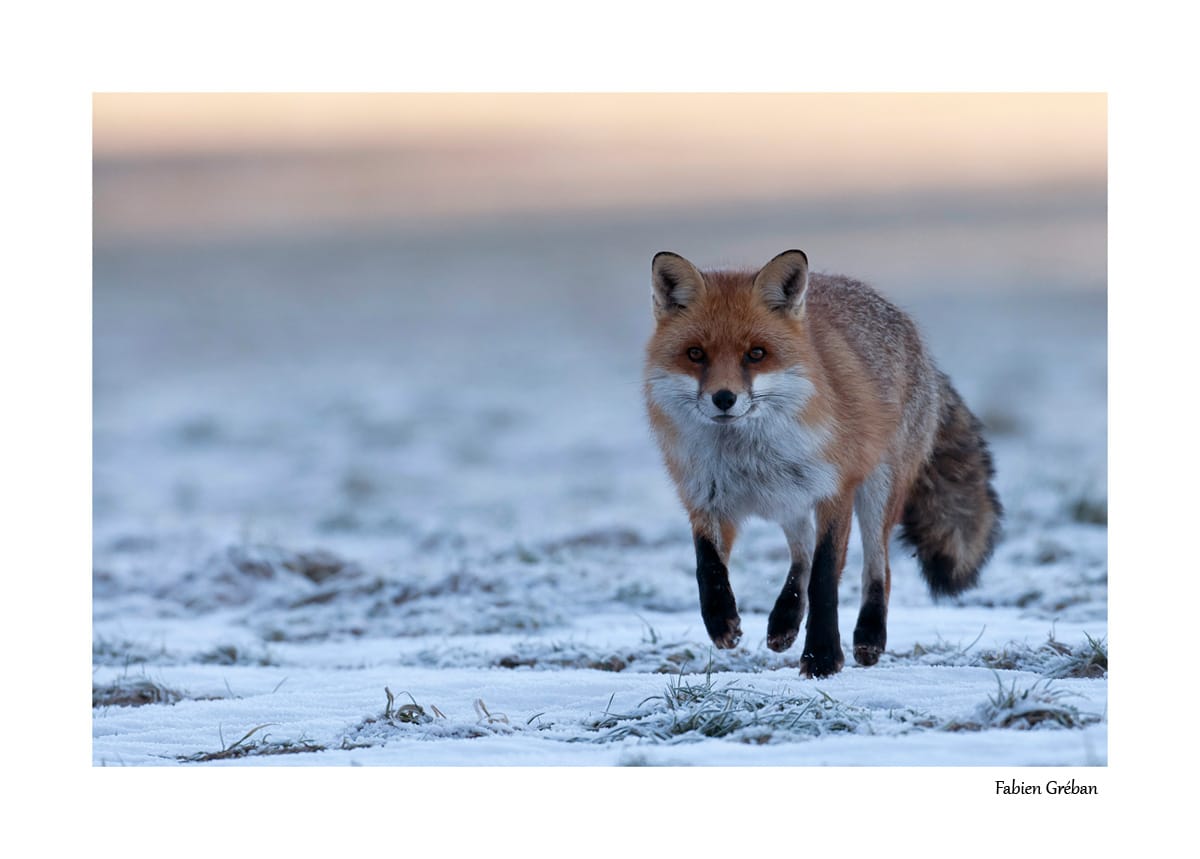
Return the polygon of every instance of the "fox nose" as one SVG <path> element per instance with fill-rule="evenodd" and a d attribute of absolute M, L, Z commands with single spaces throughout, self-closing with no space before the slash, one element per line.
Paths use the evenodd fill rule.
<path fill-rule="evenodd" d="M 712 402 L 721 410 L 726 411 L 733 407 L 738 397 L 730 390 L 723 389 L 712 395 Z"/>

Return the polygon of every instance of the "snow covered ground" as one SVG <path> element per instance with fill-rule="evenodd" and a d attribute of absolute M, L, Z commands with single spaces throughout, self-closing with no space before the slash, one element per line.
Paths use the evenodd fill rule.
<path fill-rule="evenodd" d="M 771 217 L 678 219 L 662 230 L 650 219 L 582 219 L 311 235 L 213 243 L 96 248 L 94 305 L 93 761 L 97 765 L 325 765 L 371 764 L 1102 765 L 1107 763 L 1106 307 L 1102 265 L 1089 250 L 1104 224 L 1088 212 L 1048 210 L 1042 222 L 1025 217 L 892 219 L 854 228 Z M 805 248 L 816 267 L 865 277 L 915 315 L 939 362 L 989 428 L 1006 515 L 1005 535 L 977 590 L 935 605 L 904 549 L 894 545 L 888 652 L 879 665 L 812 682 L 797 674 L 798 648 L 781 656 L 765 649 L 766 617 L 789 564 L 778 529 L 754 522 L 736 545 L 730 571 L 747 634 L 734 652 L 711 651 L 699 619 L 690 532 L 646 429 L 639 389 L 642 346 L 649 333 L 649 257 L 667 247 L 703 264 L 757 264 L 793 245 Z M 855 535 L 841 591 L 843 643 L 854 625 L 861 554 Z"/>

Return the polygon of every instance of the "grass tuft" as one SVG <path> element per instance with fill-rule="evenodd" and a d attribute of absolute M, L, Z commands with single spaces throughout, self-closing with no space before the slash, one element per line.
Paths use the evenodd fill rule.
<path fill-rule="evenodd" d="M 939 640 L 932 644 L 916 643 L 911 650 L 903 652 L 889 652 L 885 657 L 890 661 L 910 661 L 925 665 L 960 667 L 983 667 L 995 670 L 1015 670 L 1032 672 L 1049 679 L 1070 678 L 1094 678 L 1107 676 L 1107 651 L 1104 638 L 1095 639 L 1085 633 L 1086 641 L 1073 646 L 1057 640 L 1052 629 L 1046 641 L 1034 647 L 1022 642 L 1011 642 L 998 649 L 971 650 L 978 639 L 965 647 Z"/>
<path fill-rule="evenodd" d="M 520 729 L 513 726 L 506 714 L 491 712 L 482 699 L 475 699 L 474 706 L 477 719 L 474 723 L 450 720 L 436 705 L 423 706 L 408 692 L 402 693 L 409 697 L 410 703 L 396 705 L 396 696 L 385 686 L 386 704 L 382 716 L 369 716 L 351 729 L 341 740 L 341 749 L 355 749 L 387 744 L 389 740 L 398 736 L 413 737 L 412 730 L 419 727 L 420 731 L 415 736 L 420 739 L 458 739 L 475 738 L 510 732 Z M 537 714 L 530 722 L 542 714 Z"/>
<path fill-rule="evenodd" d="M 942 728 L 949 731 L 980 730 L 987 728 L 1011 728 L 1025 730 L 1042 727 L 1071 729 L 1084 727 L 1102 720 L 1098 714 L 1084 712 L 1064 700 L 1070 694 L 1052 687 L 1049 680 L 1040 680 L 1026 688 L 1018 689 L 1015 679 L 1007 688 L 997 673 L 997 692 L 979 707 L 973 720 L 947 722 Z"/>
<path fill-rule="evenodd" d="M 185 698 L 184 694 L 145 678 L 135 679 L 122 678 L 105 686 L 97 686 L 93 683 L 93 708 L 110 706 L 127 707 L 135 707 L 154 704 L 172 704 Z"/>
<path fill-rule="evenodd" d="M 732 683 L 716 685 L 709 670 L 703 682 L 687 682 L 678 674 L 662 694 L 645 699 L 631 713 L 615 714 L 607 709 L 602 716 L 585 726 L 595 737 L 577 739 L 599 743 L 618 742 L 633 738 L 655 742 L 684 742 L 710 738 L 725 738 L 746 743 L 762 744 L 815 737 L 831 733 L 856 731 L 870 716 L 865 712 L 842 704 L 820 690 L 814 695 L 774 694 Z"/>
<path fill-rule="evenodd" d="M 1086 632 L 1087 645 L 1070 650 L 1063 662 L 1046 675 L 1050 677 L 1107 677 L 1108 666 L 1106 638 L 1096 639 Z"/>

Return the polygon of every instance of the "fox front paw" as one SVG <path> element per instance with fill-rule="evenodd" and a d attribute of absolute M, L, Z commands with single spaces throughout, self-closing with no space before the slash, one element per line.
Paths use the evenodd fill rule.
<path fill-rule="evenodd" d="M 702 615 L 706 629 L 714 645 L 720 649 L 733 649 L 742 637 L 740 619 L 732 593 L 726 589 L 713 595 L 702 607 Z"/>
<path fill-rule="evenodd" d="M 789 649 L 794 643 L 798 635 L 798 626 L 781 631 L 772 632 L 769 627 L 767 638 L 767 645 L 770 650 L 781 653 Z"/>
<path fill-rule="evenodd" d="M 731 649 L 737 646 L 742 636 L 742 631 L 740 625 L 740 618 L 735 617 L 716 624 L 705 622 L 711 639 L 716 647 L 720 649 Z"/>
<path fill-rule="evenodd" d="M 785 591 L 779 598 L 769 616 L 767 632 L 767 645 L 770 650 L 777 652 L 784 652 L 792 646 L 797 638 L 804 609 L 804 603 L 798 591 Z"/>
<path fill-rule="evenodd" d="M 831 642 L 818 642 L 806 641 L 800 664 L 800 673 L 809 678 L 817 678 L 830 676 L 839 672 L 844 664 L 844 657 L 839 638 L 835 637 Z"/>

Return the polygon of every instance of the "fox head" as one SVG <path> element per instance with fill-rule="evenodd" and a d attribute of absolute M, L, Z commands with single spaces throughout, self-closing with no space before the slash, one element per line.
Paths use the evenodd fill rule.
<path fill-rule="evenodd" d="M 684 258 L 669 252 L 658 252 L 652 263 L 653 308 L 657 328 L 649 344 L 646 381 L 648 399 L 677 421 L 736 426 L 768 415 L 794 414 L 802 408 L 813 388 L 804 371 L 808 341 L 805 316 L 805 299 L 808 286 L 808 260 L 801 250 L 789 250 L 775 257 L 757 272 L 701 272 Z"/>

